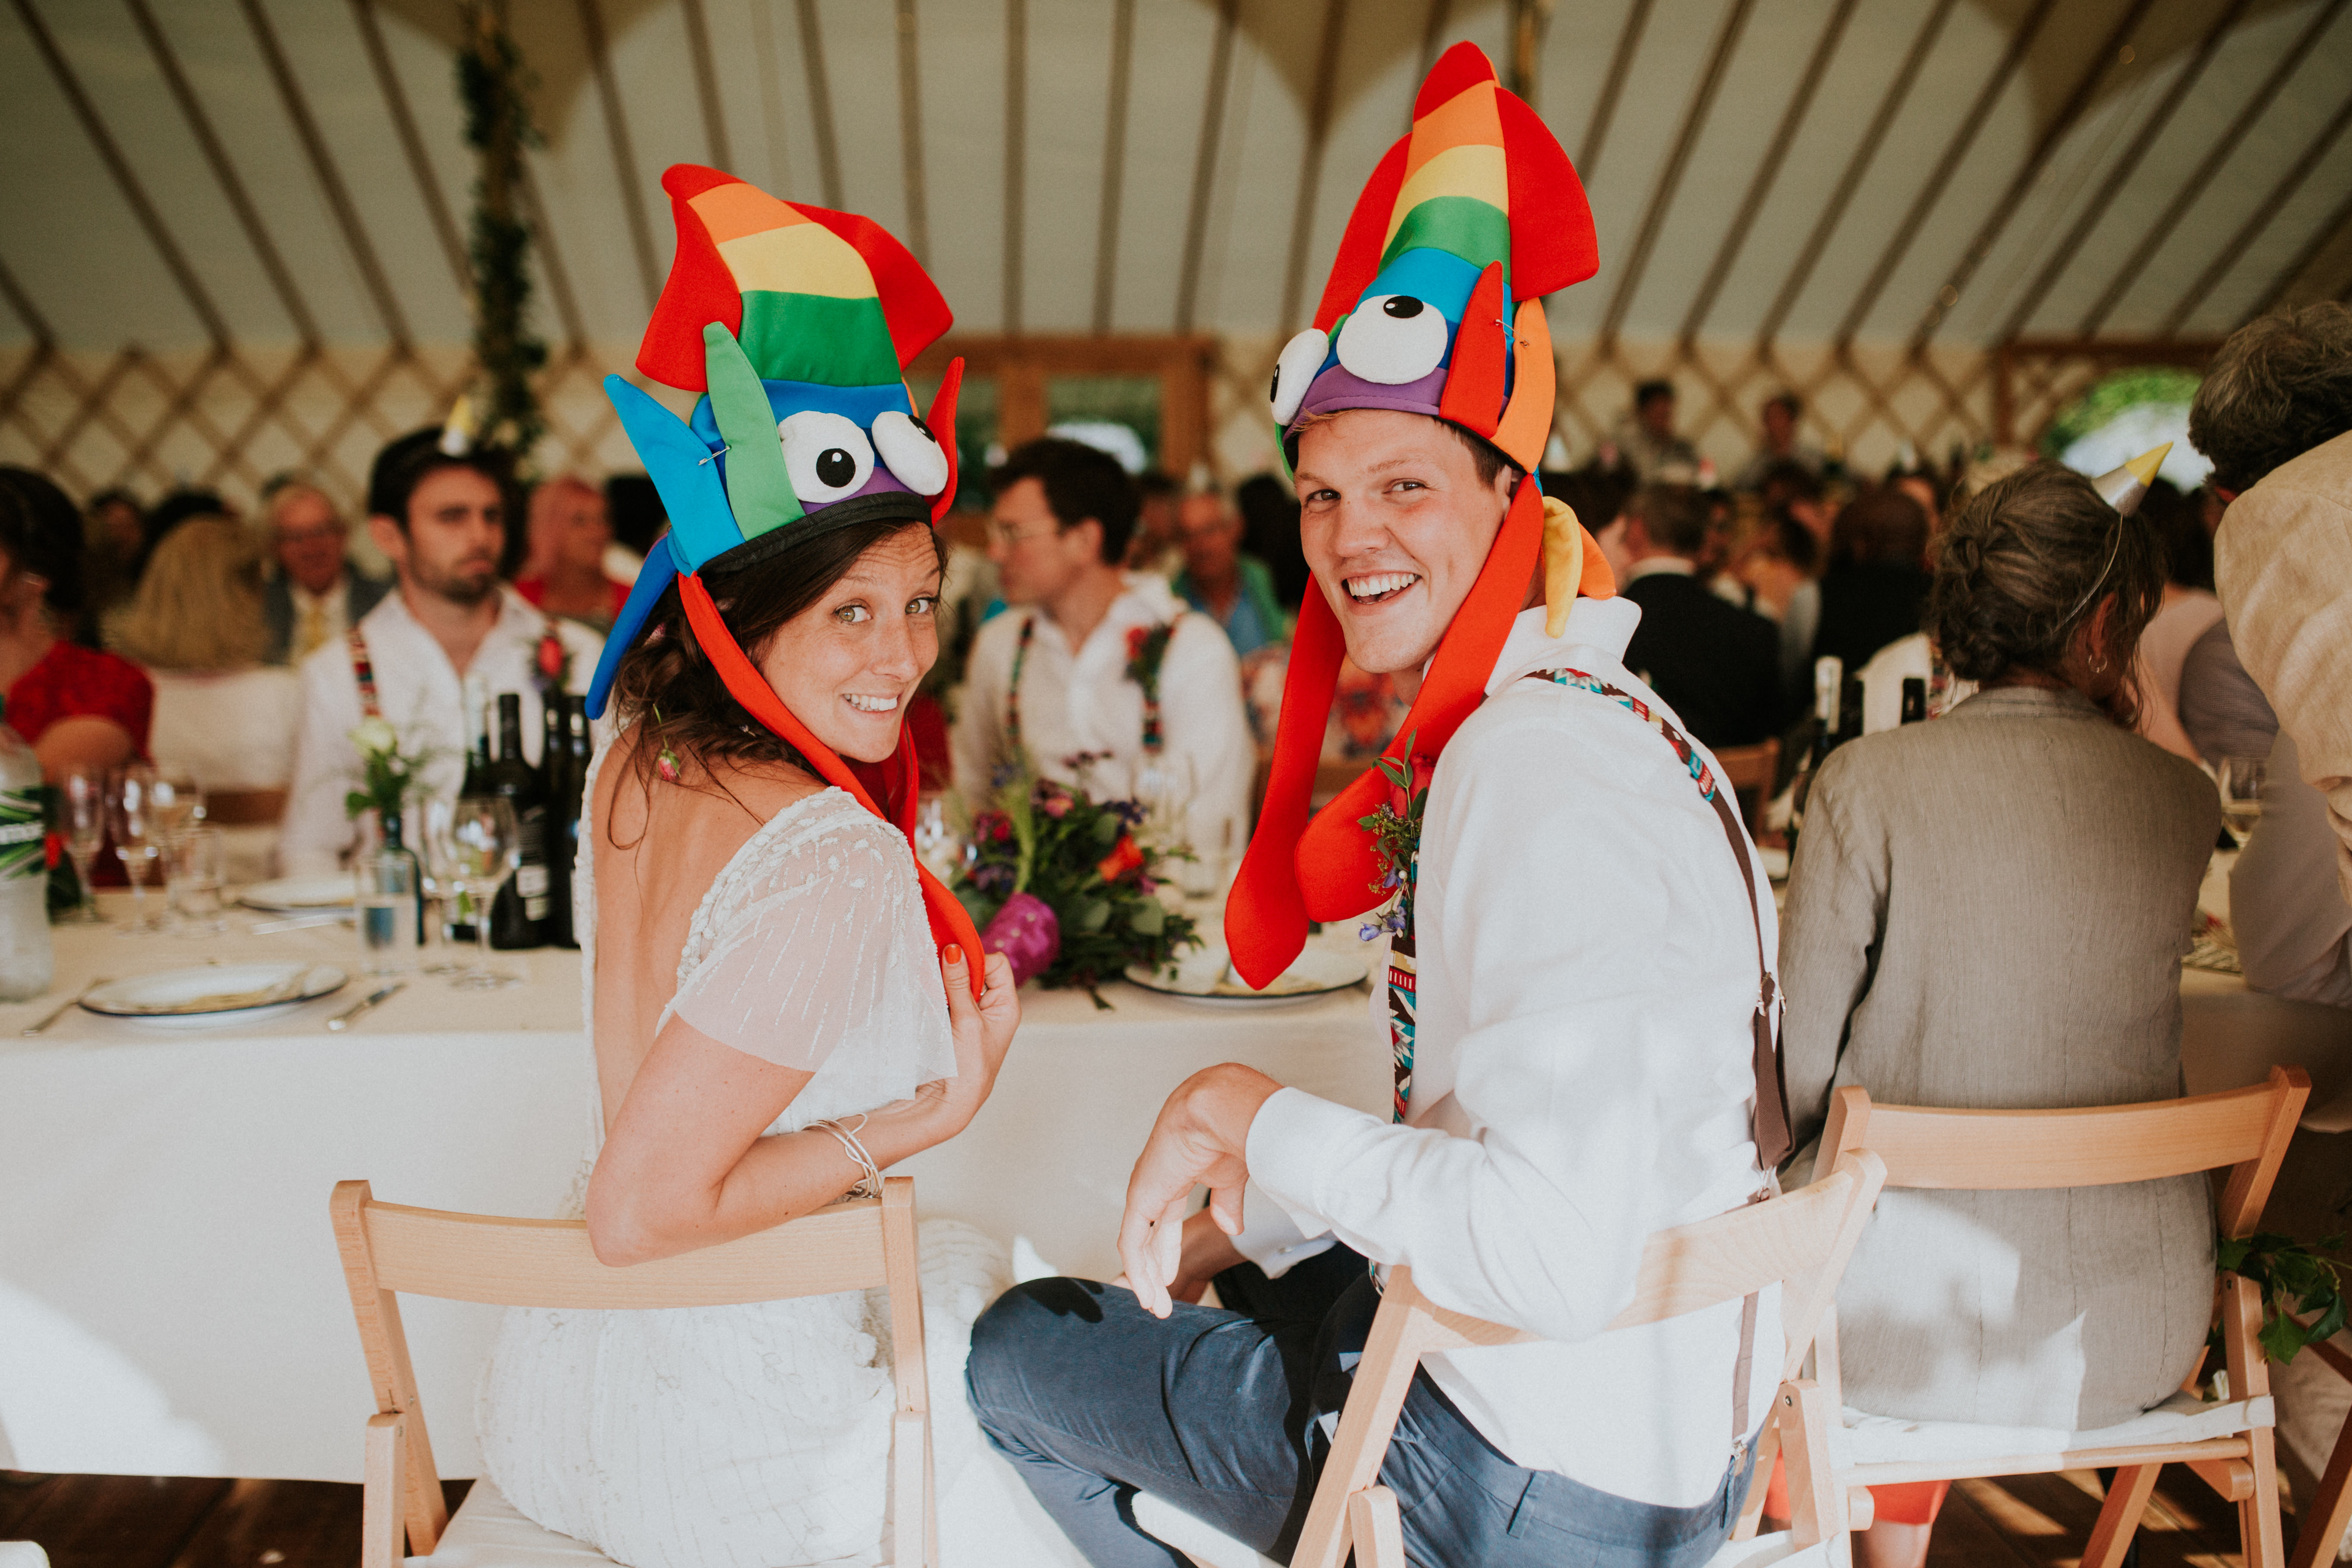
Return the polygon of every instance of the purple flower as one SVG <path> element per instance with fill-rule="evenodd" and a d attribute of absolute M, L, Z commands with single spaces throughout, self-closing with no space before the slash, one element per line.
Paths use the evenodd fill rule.
<path fill-rule="evenodd" d="M 1382 929 L 1381 924 L 1367 923 L 1360 926 L 1359 932 L 1360 940 L 1366 942 L 1376 940 Z"/>

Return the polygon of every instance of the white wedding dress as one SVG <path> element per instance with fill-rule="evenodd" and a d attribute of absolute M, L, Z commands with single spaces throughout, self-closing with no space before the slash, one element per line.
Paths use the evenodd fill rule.
<path fill-rule="evenodd" d="M 884 1295 L 877 1290 L 720 1308 L 626 1311 L 509 1310 L 479 1385 L 477 1415 L 487 1474 L 520 1513 L 634 1568 L 782 1568 L 786 1565 L 871 1565 L 893 1561 L 886 1521 L 892 1394 Z M 794 803 L 753 834 L 717 877 L 692 920 L 668 1008 L 725 1042 L 815 1073 L 770 1132 L 872 1110 L 954 1071 L 942 985 L 906 838 L 835 787 Z M 971 1322 L 1011 1281 L 1003 1250 L 968 1226 L 944 1220 L 921 1226 L 921 1275 L 938 1495 L 944 1500 L 984 1447 L 962 1388 Z M 593 1042 L 594 896 L 591 856 L 583 844 L 574 887 L 583 955 L 583 1016 Z M 603 1137 L 592 1046 L 588 1060 L 592 1133 L 568 1208 L 575 1218 Z M 955 1510 L 942 1510 L 942 1546 L 949 1563 L 966 1556 L 949 1542 Z M 1029 1501 L 992 1497 L 986 1514 Z M 1002 1491 L 989 1477 L 971 1477 L 979 1491 Z"/>

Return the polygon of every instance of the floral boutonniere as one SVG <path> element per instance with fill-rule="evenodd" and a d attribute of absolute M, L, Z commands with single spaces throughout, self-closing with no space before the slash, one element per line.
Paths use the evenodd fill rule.
<path fill-rule="evenodd" d="M 1430 759 L 1412 752 L 1414 737 L 1408 736 L 1404 762 L 1383 756 L 1376 763 L 1390 785 L 1390 798 L 1359 822 L 1371 838 L 1374 856 L 1382 874 L 1371 887 L 1387 899 L 1373 919 L 1360 926 L 1360 939 L 1370 942 L 1385 932 L 1398 934 L 1409 930 L 1416 876 L 1417 854 L 1433 763 Z"/>
<path fill-rule="evenodd" d="M 548 618 L 535 651 L 533 675 L 543 702 L 569 689 L 573 655 L 562 637 L 554 620 Z"/>
<path fill-rule="evenodd" d="M 1160 674 L 1174 627 L 1172 622 L 1130 627 L 1127 634 L 1128 662 L 1123 674 L 1139 687 L 1144 698 L 1144 721 L 1142 740 L 1145 751 L 1156 753 L 1162 748 L 1160 716 Z"/>

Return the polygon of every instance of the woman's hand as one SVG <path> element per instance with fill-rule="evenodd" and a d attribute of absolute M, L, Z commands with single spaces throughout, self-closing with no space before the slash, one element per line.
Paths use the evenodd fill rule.
<path fill-rule="evenodd" d="M 947 1104 L 965 1125 L 986 1100 L 1020 1023 L 1020 1003 L 1009 960 L 1002 953 L 985 954 L 982 994 L 975 1003 L 970 985 L 966 956 L 960 943 L 943 949 L 942 968 L 957 1065 L 957 1076 L 947 1087 Z"/>
<path fill-rule="evenodd" d="M 1185 1282 L 1186 1213 L 1194 1184 L 1205 1183 L 1212 1188 L 1209 1214 L 1214 1226 L 1230 1237 L 1243 1229 L 1242 1199 L 1247 1179 L 1246 1145 L 1250 1127 L 1260 1106 L 1282 1087 L 1261 1072 L 1231 1063 L 1197 1072 L 1169 1097 L 1131 1174 L 1118 1242 L 1124 1279 L 1144 1309 L 1163 1319 L 1172 1310 L 1172 1288 Z"/>

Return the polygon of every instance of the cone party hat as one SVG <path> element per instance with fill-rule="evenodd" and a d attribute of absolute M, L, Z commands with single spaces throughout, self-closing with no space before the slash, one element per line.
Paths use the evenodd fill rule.
<path fill-rule="evenodd" d="M 1414 412 L 1452 424 L 1497 448 L 1523 475 L 1481 573 L 1437 647 L 1417 697 L 1383 760 L 1433 762 L 1477 702 L 1540 561 L 1554 628 L 1575 594 L 1603 597 L 1614 591 L 1602 553 L 1563 504 L 1544 500 L 1534 473 L 1551 432 L 1555 374 L 1542 297 L 1592 276 L 1598 257 L 1588 201 L 1568 156 L 1536 111 L 1501 87 L 1486 55 L 1464 42 L 1441 56 L 1417 94 L 1412 128 L 1379 163 L 1351 214 L 1314 321 L 1281 351 L 1269 397 L 1286 459 L 1296 461 L 1298 419 L 1360 408 Z M 1375 765 L 1309 820 L 1308 803 L 1345 642 L 1337 617 L 1317 584 L 1301 603 L 1264 807 L 1227 910 L 1226 931 L 1236 971 L 1254 987 L 1267 984 L 1300 951 L 1309 921 L 1348 919 L 1381 901 L 1377 863 L 1360 820 L 1388 797 L 1389 784 Z"/>

